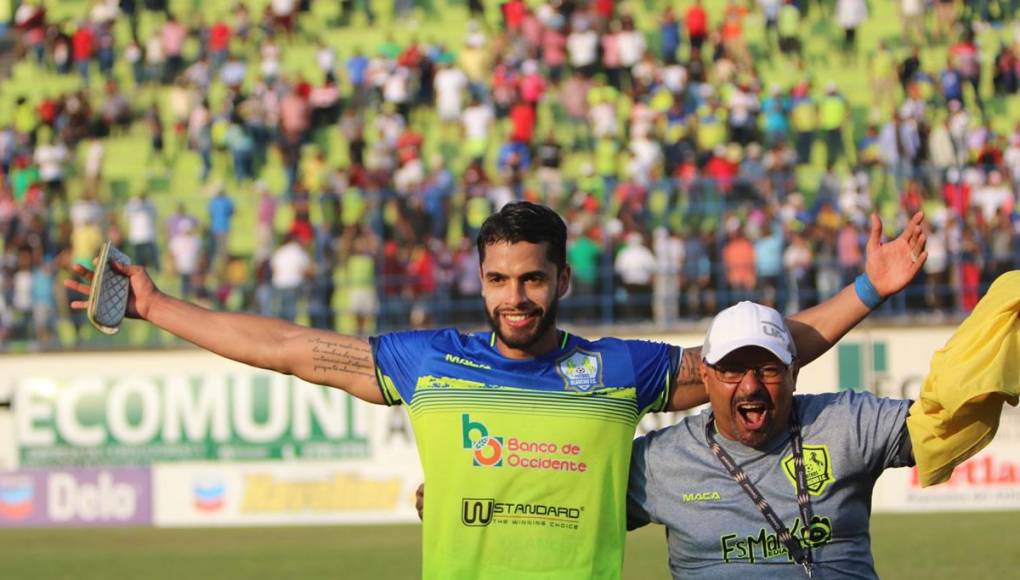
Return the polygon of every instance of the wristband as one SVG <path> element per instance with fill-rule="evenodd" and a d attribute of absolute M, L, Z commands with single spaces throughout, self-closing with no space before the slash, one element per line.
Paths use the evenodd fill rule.
<path fill-rule="evenodd" d="M 857 296 L 861 300 L 863 304 L 871 310 L 874 310 L 884 302 L 885 298 L 880 295 L 869 278 L 866 273 L 861 273 L 855 280 L 854 285 Z"/>

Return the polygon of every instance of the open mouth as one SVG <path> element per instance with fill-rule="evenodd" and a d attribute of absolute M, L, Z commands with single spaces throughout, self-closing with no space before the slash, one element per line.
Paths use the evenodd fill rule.
<path fill-rule="evenodd" d="M 758 430 L 764 427 L 769 414 L 769 410 L 766 403 L 757 401 L 751 402 L 742 402 L 737 404 L 736 408 L 737 414 L 744 426 L 748 430 Z"/>

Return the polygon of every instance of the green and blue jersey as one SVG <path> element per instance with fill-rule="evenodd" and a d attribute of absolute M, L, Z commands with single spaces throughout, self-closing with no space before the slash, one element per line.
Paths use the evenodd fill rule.
<path fill-rule="evenodd" d="M 423 539 L 423 576 L 427 578 L 512 578 L 523 579 L 618 578 L 621 571 L 625 536 L 627 475 L 635 427 L 644 413 L 666 409 L 682 349 L 662 343 L 610 338 L 592 341 L 564 333 L 557 350 L 533 359 L 511 360 L 498 353 L 492 333 L 465 335 L 451 329 L 387 334 L 371 339 L 377 375 L 388 404 L 407 404 L 427 484 Z"/>

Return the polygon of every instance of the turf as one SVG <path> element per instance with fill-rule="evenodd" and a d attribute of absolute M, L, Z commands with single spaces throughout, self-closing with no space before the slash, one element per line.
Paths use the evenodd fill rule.
<path fill-rule="evenodd" d="M 414 525 L 394 526 L 191 529 L 0 530 L 0 558 L 3 562 L 3 578 L 15 579 L 71 578 L 78 580 L 121 578 L 169 579 L 188 578 L 240 579 L 245 578 L 342 578 L 346 579 L 413 578 L 420 574 L 420 528 Z M 882 578 L 1014 578 L 1020 568 L 1020 553 L 1015 548 L 1020 512 L 900 515 L 880 514 L 872 518 L 873 545 L 879 573 Z M 629 534 L 624 579 L 649 579 L 668 578 L 663 528 L 655 526 Z"/>

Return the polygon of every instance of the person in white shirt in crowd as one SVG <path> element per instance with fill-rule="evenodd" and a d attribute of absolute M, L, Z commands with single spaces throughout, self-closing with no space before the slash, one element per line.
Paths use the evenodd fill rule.
<path fill-rule="evenodd" d="M 301 290 L 310 272 L 312 265 L 311 259 L 296 237 L 288 235 L 281 246 L 273 253 L 271 260 L 271 280 L 273 291 L 276 317 L 292 322 L 296 319 L 298 302 L 301 296 Z"/>
<path fill-rule="evenodd" d="M 102 140 L 95 136 L 91 136 L 87 143 L 84 165 L 84 169 L 85 189 L 96 193 L 102 178 L 102 173 L 105 156 L 105 147 Z"/>
<path fill-rule="evenodd" d="M 465 73 L 460 69 L 447 63 L 441 63 L 438 70 L 434 76 L 433 82 L 436 95 L 436 106 L 440 119 L 446 123 L 453 123 L 460 120 L 463 107 L 463 95 L 468 86 L 468 79 Z"/>
<path fill-rule="evenodd" d="M 125 207 L 123 215 L 126 232 L 126 240 L 134 263 L 159 271 L 159 262 L 157 242 L 157 210 L 155 205 L 149 198 L 147 192 L 143 190 L 130 198 Z"/>
<path fill-rule="evenodd" d="M 614 263 L 614 269 L 621 282 L 627 298 L 621 311 L 622 318 L 626 319 L 646 321 L 652 317 L 652 292 L 654 279 L 658 270 L 658 265 L 655 255 L 644 243 L 643 237 L 640 232 L 631 232 L 626 235 L 624 244 L 617 254 Z"/>
<path fill-rule="evenodd" d="M 41 143 L 35 148 L 34 161 L 38 165 L 40 178 L 46 189 L 47 196 L 53 198 L 66 199 L 66 194 L 64 184 L 66 165 L 70 157 L 68 150 L 62 141 L 52 137 L 47 143 Z"/>
<path fill-rule="evenodd" d="M 656 323 L 661 326 L 676 320 L 679 314 L 679 301 L 680 275 L 682 271 L 685 258 L 683 239 L 670 229 L 660 226 L 653 231 L 653 248 L 657 266 L 653 294 L 654 298 L 653 312 Z"/>
<path fill-rule="evenodd" d="M 202 240 L 196 229 L 194 222 L 190 220 L 184 220 L 170 238 L 167 249 L 171 259 L 172 268 L 179 278 L 181 298 L 187 300 L 193 298 L 195 293 L 195 279 L 200 270 L 202 251 Z"/>
<path fill-rule="evenodd" d="M 971 197 L 971 207 L 979 208 L 986 222 L 990 224 L 996 221 L 998 212 L 1004 208 L 1008 211 L 1012 211 L 1015 201 L 1008 187 L 1004 182 L 1002 174 L 997 169 L 988 173 L 987 180 L 978 187 L 974 188 Z"/>
<path fill-rule="evenodd" d="M 471 104 L 462 112 L 461 119 L 467 150 L 472 158 L 482 157 L 488 148 L 490 130 L 494 120 L 494 113 L 490 105 L 474 97 Z"/>
<path fill-rule="evenodd" d="M 582 73 L 587 79 L 594 74 L 597 64 L 599 37 L 597 33 L 591 28 L 587 18 L 578 14 L 574 14 L 572 30 L 567 39 L 567 50 L 571 66 Z"/>
<path fill-rule="evenodd" d="M 844 31 L 844 40 L 843 49 L 849 56 L 851 60 L 856 60 L 856 35 L 857 31 L 867 20 L 869 16 L 868 7 L 866 0 L 837 0 L 836 9 L 836 20 L 838 24 Z"/>

